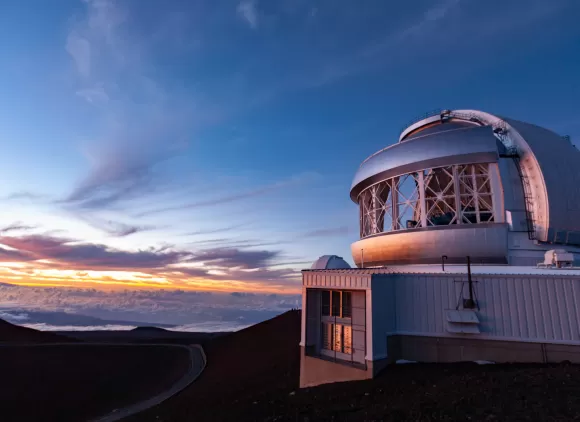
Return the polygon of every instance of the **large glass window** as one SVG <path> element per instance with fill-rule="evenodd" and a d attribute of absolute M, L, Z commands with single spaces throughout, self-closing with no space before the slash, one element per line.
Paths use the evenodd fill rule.
<path fill-rule="evenodd" d="M 383 232 L 455 224 L 473 224 L 494 222 L 493 198 L 489 168 L 495 164 L 478 164 L 456 165 L 427 169 L 398 176 L 382 181 L 362 191 L 359 196 L 360 218 L 360 238 Z"/>
<path fill-rule="evenodd" d="M 324 316 L 330 316 L 331 314 L 331 306 L 330 308 L 331 300 L 331 292 L 328 290 L 323 290 L 321 293 L 321 315 Z"/>
<path fill-rule="evenodd" d="M 322 330 L 323 337 L 322 342 L 322 348 L 328 350 L 341 353 L 352 354 L 352 327 L 348 325 L 328 323 L 322 323 Z"/>
<path fill-rule="evenodd" d="M 350 292 L 342 292 L 341 314 L 342 318 L 351 318 L 352 316 L 352 293 Z"/>
<path fill-rule="evenodd" d="M 323 290 L 321 293 L 321 316 L 329 316 L 343 318 L 350 318 L 352 315 L 352 293 L 348 291 L 330 290 Z"/>

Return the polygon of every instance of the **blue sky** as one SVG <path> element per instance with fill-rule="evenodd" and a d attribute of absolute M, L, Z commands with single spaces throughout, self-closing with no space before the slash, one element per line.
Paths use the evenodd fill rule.
<path fill-rule="evenodd" d="M 395 141 L 405 121 L 434 108 L 472 108 L 529 121 L 580 140 L 580 3 L 574 0 L 516 0 L 508 1 L 440 0 L 403 2 L 327 0 L 156 1 L 152 0 L 27 0 L 6 5 L 0 18 L 0 181 L 2 237 L 0 276 L 8 284 L 114 289 L 148 288 L 295 293 L 299 290 L 299 270 L 322 254 L 339 254 L 351 262 L 349 244 L 358 237 L 357 209 L 347 194 L 356 168 L 365 157 Z"/>

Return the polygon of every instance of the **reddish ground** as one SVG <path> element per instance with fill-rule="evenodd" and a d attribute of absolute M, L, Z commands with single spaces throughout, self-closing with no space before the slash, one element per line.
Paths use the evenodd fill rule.
<path fill-rule="evenodd" d="M 189 367 L 189 354 L 187 350 L 160 346 L 72 346 L 26 346 L 0 347 L 0 418 L 1 422 L 18 421 L 82 421 L 105 414 L 112 410 L 150 397 L 163 391 L 184 375 Z"/>
<path fill-rule="evenodd" d="M 15 325 L 12 324 L 0 319 L 0 343 L 57 343 L 72 342 L 79 341 L 67 337 L 58 335 L 50 332 L 43 332 L 28 328 Z"/>
<path fill-rule="evenodd" d="M 199 379 L 176 397 L 131 419 L 137 421 L 307 421 L 332 420 L 336 421 L 465 420 L 580 420 L 580 365 L 520 365 L 428 364 L 394 365 L 388 368 L 375 380 L 334 384 L 301 390 L 297 389 L 299 372 L 299 312 L 293 311 L 258 325 L 213 341 L 206 347 L 208 366 Z"/>
<path fill-rule="evenodd" d="M 543 420 L 580 420 L 580 365 L 525 365 L 415 364 L 390 366 L 375 380 L 334 384 L 301 390 L 297 389 L 299 370 L 300 311 L 292 311 L 245 330 L 216 338 L 205 345 L 209 363 L 198 380 L 175 397 L 130 419 L 134 421 L 332 421 L 467 420 Z M 166 388 L 185 371 L 186 359 L 172 350 L 159 347 L 127 348 L 120 346 L 71 347 L 67 348 L 0 348 L 0 421 L 78 421 L 147 398 Z"/>
<path fill-rule="evenodd" d="M 134 417 L 134 420 L 224 420 L 237 421 L 250 416 L 245 409 L 247 404 L 262 400 L 262 397 L 287 397 L 288 392 L 296 388 L 299 371 L 300 311 L 290 311 L 275 318 L 237 332 L 215 339 L 204 346 L 208 359 L 206 368 L 199 378 L 193 384 L 178 395 L 161 405 Z"/>

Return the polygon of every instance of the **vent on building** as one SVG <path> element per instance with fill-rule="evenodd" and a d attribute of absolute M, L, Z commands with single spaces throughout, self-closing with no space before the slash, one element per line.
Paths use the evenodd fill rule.
<path fill-rule="evenodd" d="M 545 257 L 543 262 L 537 264 L 537 267 L 542 268 L 561 268 L 572 267 L 574 264 L 574 255 L 562 249 L 553 249 L 545 252 Z"/>
<path fill-rule="evenodd" d="M 451 333 L 457 333 L 476 334 L 481 332 L 479 326 L 480 322 L 475 311 L 467 309 L 457 310 L 453 309 L 451 310 L 446 310 L 446 330 Z"/>

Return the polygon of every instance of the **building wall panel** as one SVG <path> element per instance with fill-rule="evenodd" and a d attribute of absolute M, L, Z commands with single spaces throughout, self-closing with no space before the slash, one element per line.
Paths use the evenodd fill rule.
<path fill-rule="evenodd" d="M 342 273 L 334 274 L 319 274 L 307 272 L 303 272 L 303 287 L 314 288 L 360 289 L 364 289 L 368 288 L 371 275 L 341 274 Z"/>
<path fill-rule="evenodd" d="M 580 343 L 580 322 L 579 318 L 580 288 L 580 278 L 552 276 L 541 277 L 533 275 L 521 276 L 487 275 L 482 277 L 474 276 L 474 289 L 480 308 L 476 312 L 480 321 L 481 334 L 467 335 L 470 339 L 487 338 L 538 342 L 571 343 Z M 463 277 L 441 274 L 422 275 L 418 274 L 373 275 L 371 294 L 373 310 L 373 354 L 380 359 L 386 352 L 386 335 L 399 334 L 439 336 L 446 337 L 466 337 L 466 335 L 448 333 L 445 329 L 446 309 L 455 309 L 461 297 L 468 298 L 467 276 Z M 462 293 L 462 280 L 465 280 Z"/>

